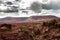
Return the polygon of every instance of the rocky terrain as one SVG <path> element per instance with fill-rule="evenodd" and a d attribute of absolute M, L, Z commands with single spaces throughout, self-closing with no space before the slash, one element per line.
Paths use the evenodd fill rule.
<path fill-rule="evenodd" d="M 32 16 L 30 17 L 25 17 L 21 18 L 23 17 L 18 18 L 10 17 L 0 19 L 0 40 L 60 40 L 60 18 L 53 16 Z"/>

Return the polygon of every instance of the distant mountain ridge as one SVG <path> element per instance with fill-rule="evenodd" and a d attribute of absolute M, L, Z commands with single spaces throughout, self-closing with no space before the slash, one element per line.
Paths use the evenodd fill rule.
<path fill-rule="evenodd" d="M 36 22 L 37 20 L 41 21 L 39 20 L 46 19 L 58 19 L 58 17 L 49 15 L 50 16 L 37 16 L 25 17 L 11 17 L 1 18 L 0 21 L 2 23 L 8 23 L 6 22 L 11 23 L 17 23 L 15 22 L 19 23 L 30 22 Z"/>
<path fill-rule="evenodd" d="M 51 18 L 56 19 L 54 18 L 58 18 L 58 17 L 50 15 L 46 16 L 31 16 L 32 19 L 44 19 L 49 18 L 50 19 Z"/>

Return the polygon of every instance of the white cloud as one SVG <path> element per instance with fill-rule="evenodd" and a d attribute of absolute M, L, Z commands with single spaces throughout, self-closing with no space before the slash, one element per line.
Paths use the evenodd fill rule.
<path fill-rule="evenodd" d="M 0 12 L 0 18 L 6 17 L 7 15 L 13 17 L 28 17 L 34 15 L 41 15 L 39 16 L 44 15 L 54 15 L 60 17 L 60 10 L 54 10 L 50 9 L 52 10 L 45 10 L 47 9 L 44 10 L 43 8 L 41 13 L 34 13 L 33 11 L 29 11 L 29 13 L 28 14 L 24 13 L 19 13 L 21 12 L 17 13 L 5 13 L 1 14 Z M 22 0 L 20 4 L 20 8 L 25 8 L 30 6 L 32 2 L 37 1 L 41 2 L 42 4 L 42 0 Z M 55 3 L 59 3 L 60 1 L 60 0 L 50 0 L 46 3 L 52 2 L 51 1 Z M 9 0 L 10 1 L 12 0 Z M 15 0 L 13 0 L 13 1 L 14 1 Z M 17 3 L 17 5 L 18 5 L 18 4 Z M 3 8 L 2 7 L 2 9 L 3 9 Z M 7 1 L 8 1 L 8 0 L 7 0 Z"/>

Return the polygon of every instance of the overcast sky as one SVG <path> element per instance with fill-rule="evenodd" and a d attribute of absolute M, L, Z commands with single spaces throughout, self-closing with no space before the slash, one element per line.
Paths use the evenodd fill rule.
<path fill-rule="evenodd" d="M 28 17 L 33 15 L 40 15 L 41 17 L 42 15 L 54 15 L 58 17 L 60 17 L 60 0 L 21 0 L 21 2 L 19 4 L 16 4 L 20 6 L 20 8 L 24 8 L 24 9 L 28 7 L 30 7 L 31 3 L 33 3 L 34 1 L 38 1 L 39 2 L 42 3 L 42 11 L 40 13 L 34 13 L 33 11 L 29 11 L 29 13 L 28 14 L 25 14 L 25 13 L 20 13 L 20 11 L 18 12 L 18 14 L 15 13 L 8 13 L 8 14 L 4 14 L 2 13 L 0 16 L 2 18 L 2 16 L 6 17 L 8 15 L 8 16 L 14 16 L 14 17 Z M 11 1 L 11 2 L 15 0 L 6 0 L 6 1 Z M 3 15 L 2 14 L 3 14 Z"/>
<path fill-rule="evenodd" d="M 43 8 L 45 11 L 44 10 L 45 14 L 46 15 L 54 15 L 60 17 L 60 0 L 50 0 L 50 2 L 48 2 L 48 3 L 43 5 Z M 42 14 L 44 15 L 44 13 Z"/>

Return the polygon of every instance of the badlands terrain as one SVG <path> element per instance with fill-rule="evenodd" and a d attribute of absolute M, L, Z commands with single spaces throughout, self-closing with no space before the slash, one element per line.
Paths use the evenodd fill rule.
<path fill-rule="evenodd" d="M 8 17 L 0 19 L 0 40 L 60 40 L 60 18 L 57 18 L 59 17 L 48 15 L 50 16 L 38 16 L 24 17 Z"/>

